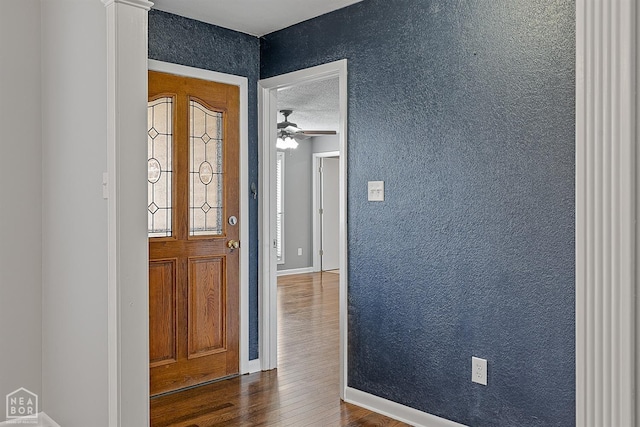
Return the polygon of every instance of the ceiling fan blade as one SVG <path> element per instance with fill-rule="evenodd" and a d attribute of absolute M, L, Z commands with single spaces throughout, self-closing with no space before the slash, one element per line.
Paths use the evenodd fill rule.
<path fill-rule="evenodd" d="M 296 127 L 292 125 L 290 125 L 286 127 L 285 126 L 284 131 L 291 133 L 297 133 L 302 132 L 302 129 Z"/>
<path fill-rule="evenodd" d="M 328 130 L 299 130 L 301 131 L 295 133 L 305 135 L 310 137 L 313 136 L 334 135 L 338 134 L 337 133 L 336 131 Z"/>

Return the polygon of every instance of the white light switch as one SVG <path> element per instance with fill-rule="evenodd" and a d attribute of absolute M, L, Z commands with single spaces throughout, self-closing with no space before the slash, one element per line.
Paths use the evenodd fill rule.
<path fill-rule="evenodd" d="M 108 177 L 108 173 L 106 172 L 103 173 L 102 186 L 103 199 L 108 199 L 109 197 L 108 184 L 109 182 Z"/>
<path fill-rule="evenodd" d="M 384 181 L 368 181 L 368 201 L 384 201 Z"/>

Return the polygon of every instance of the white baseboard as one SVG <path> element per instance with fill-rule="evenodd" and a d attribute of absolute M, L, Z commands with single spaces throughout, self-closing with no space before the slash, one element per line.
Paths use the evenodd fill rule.
<path fill-rule="evenodd" d="M 400 404 L 353 388 L 347 387 L 344 400 L 349 403 L 362 407 L 408 424 L 419 427 L 467 427 L 462 424 L 429 414 Z"/>
<path fill-rule="evenodd" d="M 285 270 L 281 270 L 277 271 L 277 276 L 282 276 L 300 274 L 313 273 L 315 268 L 311 267 L 306 267 L 304 268 L 291 269 Z"/>
<path fill-rule="evenodd" d="M 255 360 L 250 360 L 247 365 L 247 372 L 244 373 L 250 373 L 259 372 L 263 369 L 262 368 L 260 359 L 253 359 Z"/>
<path fill-rule="evenodd" d="M 33 424 L 29 423 L 13 423 L 9 421 L 5 421 L 0 423 L 0 427 L 14 427 L 18 426 L 31 427 L 62 427 L 53 420 L 44 412 L 40 412 L 38 415 L 38 419 Z"/>
<path fill-rule="evenodd" d="M 42 423 L 43 427 L 61 427 L 61 426 L 48 416 L 45 412 L 42 412 L 39 414 L 42 421 Z"/>

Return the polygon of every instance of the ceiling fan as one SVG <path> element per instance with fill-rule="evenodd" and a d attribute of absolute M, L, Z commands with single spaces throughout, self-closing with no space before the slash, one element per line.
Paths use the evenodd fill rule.
<path fill-rule="evenodd" d="M 337 131 L 325 130 L 304 130 L 298 127 L 297 124 L 289 121 L 288 116 L 292 114 L 294 110 L 288 109 L 279 110 L 284 117 L 284 121 L 277 123 L 278 137 L 281 139 L 292 138 L 296 140 L 304 140 L 314 136 L 331 135 L 336 135 Z"/>

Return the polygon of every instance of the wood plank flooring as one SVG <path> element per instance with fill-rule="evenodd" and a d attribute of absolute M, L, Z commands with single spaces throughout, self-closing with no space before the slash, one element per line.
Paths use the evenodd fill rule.
<path fill-rule="evenodd" d="M 338 274 L 314 273 L 292 276 L 281 276 L 278 283 L 278 303 L 279 369 L 246 375 L 151 399 L 151 427 L 269 426 L 382 426 L 397 427 L 405 424 L 341 401 L 339 397 L 339 335 Z"/>

